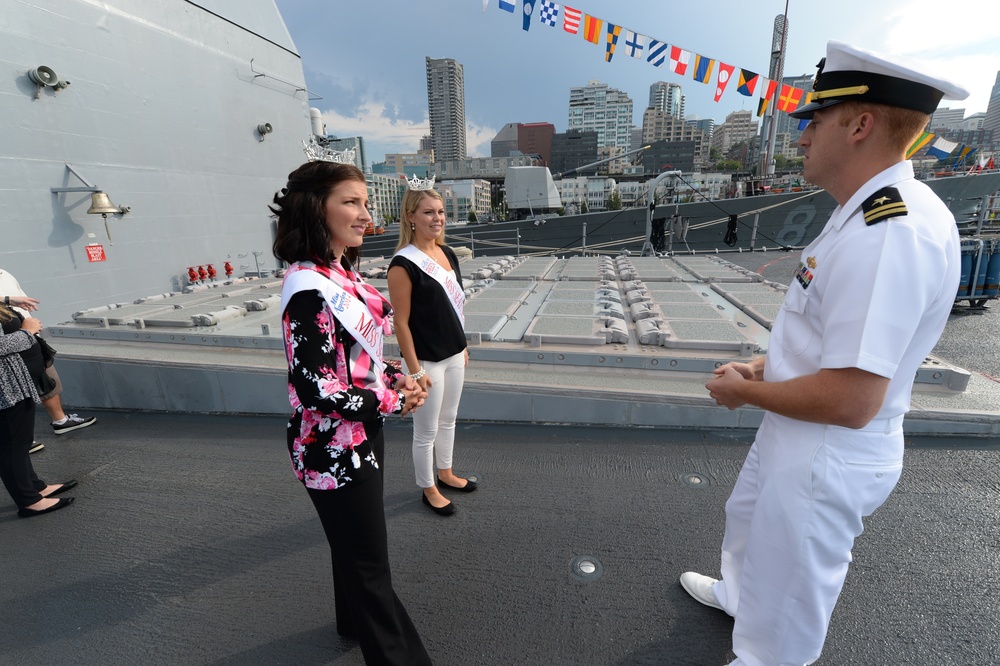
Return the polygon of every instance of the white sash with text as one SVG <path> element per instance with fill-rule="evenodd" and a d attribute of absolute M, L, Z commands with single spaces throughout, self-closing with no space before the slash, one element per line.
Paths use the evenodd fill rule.
<path fill-rule="evenodd" d="M 455 278 L 429 256 L 411 244 L 398 251 L 395 256 L 401 256 L 408 259 L 441 285 L 445 292 L 463 327 L 465 323 L 464 310 L 465 294 Z"/>
<path fill-rule="evenodd" d="M 319 291 L 325 298 L 336 318 L 352 337 L 357 341 L 373 360 L 377 376 L 380 380 L 385 368 L 383 357 L 383 330 L 374 320 L 366 305 L 334 282 L 315 271 L 306 269 L 290 273 L 285 277 L 281 301 L 281 312 L 283 313 L 291 296 L 299 291 L 312 290 Z"/>

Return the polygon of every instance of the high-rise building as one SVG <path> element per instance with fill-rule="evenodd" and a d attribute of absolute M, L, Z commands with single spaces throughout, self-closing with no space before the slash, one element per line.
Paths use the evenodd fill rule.
<path fill-rule="evenodd" d="M 466 133 L 463 65 L 451 58 L 435 59 L 426 56 L 426 76 L 431 140 L 436 161 L 462 159 L 466 158 Z"/>
<path fill-rule="evenodd" d="M 681 91 L 681 85 L 674 83 L 669 83 L 660 81 L 650 85 L 649 99 L 648 108 L 653 108 L 679 119 L 684 119 L 684 114 L 685 98 Z"/>
<path fill-rule="evenodd" d="M 629 150 L 631 142 L 631 131 L 633 127 L 633 103 L 627 94 L 598 81 L 591 81 L 585 86 L 570 88 L 568 130 L 592 131 L 597 133 L 598 148 L 616 148 L 623 152 Z"/>
<path fill-rule="evenodd" d="M 989 130 L 994 130 L 994 134 L 1000 136 L 1000 71 L 998 71 L 995 84 L 993 86 L 985 117 L 982 125 L 982 129 Z"/>

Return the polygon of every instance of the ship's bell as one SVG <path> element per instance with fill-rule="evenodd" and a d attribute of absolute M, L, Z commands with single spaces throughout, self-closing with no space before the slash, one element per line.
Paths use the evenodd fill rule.
<path fill-rule="evenodd" d="M 86 213 L 91 214 L 100 214 L 107 215 L 121 212 L 120 208 L 112 203 L 108 195 L 102 191 L 92 192 L 92 204 Z"/>

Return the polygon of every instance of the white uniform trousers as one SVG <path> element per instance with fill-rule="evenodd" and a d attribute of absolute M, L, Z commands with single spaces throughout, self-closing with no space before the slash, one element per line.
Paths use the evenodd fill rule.
<path fill-rule="evenodd" d="M 421 366 L 432 381 L 425 403 L 412 414 L 413 428 L 412 450 L 416 484 L 423 489 L 435 486 L 435 462 L 437 469 L 451 469 L 455 434 L 455 424 L 465 377 L 465 360 L 464 351 L 438 362 L 421 361 Z"/>
<path fill-rule="evenodd" d="M 855 538 L 863 532 L 863 520 L 885 501 L 901 476 L 903 452 L 902 416 L 878 420 L 859 430 L 801 422 L 767 412 L 727 504 L 721 564 L 722 578 L 712 589 L 720 604 L 734 618 L 733 649 L 738 658 L 732 664 L 751 666 L 775 666 L 811 664 L 820 656 L 833 610 L 844 583 Z"/>

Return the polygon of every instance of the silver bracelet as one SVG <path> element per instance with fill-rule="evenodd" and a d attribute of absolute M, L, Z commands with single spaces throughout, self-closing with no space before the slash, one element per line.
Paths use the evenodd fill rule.
<path fill-rule="evenodd" d="M 426 370 L 422 368 L 417 372 L 407 375 L 415 381 L 420 379 L 426 375 Z"/>

